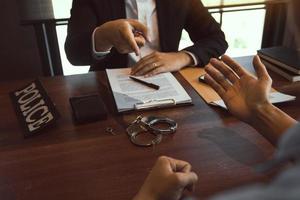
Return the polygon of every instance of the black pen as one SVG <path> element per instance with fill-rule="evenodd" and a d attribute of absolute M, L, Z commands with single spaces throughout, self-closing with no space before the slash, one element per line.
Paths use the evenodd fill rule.
<path fill-rule="evenodd" d="M 135 37 L 139 37 L 140 36 L 144 37 L 144 39 L 148 42 L 150 42 L 150 38 L 149 38 L 141 31 L 137 30 L 133 30 L 133 33 Z"/>
<path fill-rule="evenodd" d="M 136 78 L 132 76 L 129 76 L 129 78 L 136 82 L 140 83 L 151 88 L 156 89 L 154 90 L 159 90 L 160 88 L 161 87 L 152 83 L 149 83 L 140 79 Z"/>

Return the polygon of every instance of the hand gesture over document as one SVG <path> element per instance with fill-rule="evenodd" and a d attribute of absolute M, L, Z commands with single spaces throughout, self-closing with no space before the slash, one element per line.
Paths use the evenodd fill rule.
<path fill-rule="evenodd" d="M 95 42 L 96 50 L 100 52 L 107 51 L 113 47 L 117 49 L 119 53 L 124 54 L 134 52 L 139 56 L 140 51 L 140 47 L 145 45 L 147 39 L 149 40 L 147 27 L 138 21 L 133 19 L 120 19 L 118 20 L 110 21 L 97 28 L 95 34 Z M 137 31 L 140 34 L 136 34 Z"/>
<path fill-rule="evenodd" d="M 191 171 L 191 165 L 185 161 L 177 160 L 168 157 L 162 156 L 157 161 L 154 167 L 139 192 L 134 199 L 135 200 L 153 199 L 154 200 L 166 200 L 164 199 L 173 200 L 177 200 L 181 198 L 182 194 L 185 189 L 193 190 L 193 185 L 197 182 L 198 178 L 196 174 Z"/>
<path fill-rule="evenodd" d="M 259 108 L 270 104 L 268 98 L 269 94 L 271 90 L 272 81 L 265 67 L 260 60 L 258 56 L 254 57 L 253 64 L 257 74 L 257 78 L 248 72 L 241 66 L 229 57 L 224 55 L 221 60 L 212 59 L 210 63 L 212 65 L 205 68 L 207 74 L 205 80 L 221 97 L 225 103 L 227 107 L 232 114 L 245 122 L 250 123 L 253 116 L 254 111 Z"/>
<path fill-rule="evenodd" d="M 146 56 L 139 61 L 135 66 L 133 66 L 131 74 L 134 75 L 141 76 L 145 76 L 147 77 L 156 75 L 161 73 L 168 72 L 178 71 L 179 70 L 186 66 L 191 65 L 193 61 L 191 57 L 187 53 L 183 52 L 171 53 L 154 52 L 147 56 Z"/>

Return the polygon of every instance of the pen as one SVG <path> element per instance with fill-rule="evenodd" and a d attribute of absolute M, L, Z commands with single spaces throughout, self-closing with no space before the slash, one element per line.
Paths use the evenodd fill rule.
<path fill-rule="evenodd" d="M 133 30 L 134 37 L 139 37 L 140 36 L 144 37 L 144 39 L 148 41 L 147 37 L 143 34 L 144 33 L 138 30 Z M 143 59 L 142 58 L 141 51 L 139 54 L 139 60 Z M 138 46 L 141 48 L 142 48 L 142 46 Z"/>
<path fill-rule="evenodd" d="M 141 31 L 137 30 L 133 30 L 133 33 L 135 37 L 139 37 L 140 36 L 144 37 L 144 39 L 148 42 L 150 42 L 150 38 L 149 38 Z"/>
<path fill-rule="evenodd" d="M 129 76 L 129 78 L 136 82 L 140 83 L 151 88 L 156 89 L 154 90 L 159 90 L 160 88 L 161 87 L 152 83 L 149 83 L 145 81 L 139 79 L 132 76 Z"/>

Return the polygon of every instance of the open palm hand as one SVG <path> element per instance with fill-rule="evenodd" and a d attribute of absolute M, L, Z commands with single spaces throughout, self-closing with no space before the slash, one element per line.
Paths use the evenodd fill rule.
<path fill-rule="evenodd" d="M 238 118 L 250 124 L 252 114 L 254 110 L 268 103 L 269 103 L 268 96 L 271 89 L 272 80 L 268 74 L 266 68 L 261 62 L 258 56 L 254 57 L 253 64 L 257 73 L 257 78 L 248 72 L 241 66 L 229 57 L 227 56 L 223 56 L 221 61 L 214 59 L 211 60 L 211 66 L 206 67 L 207 74 L 205 78 L 206 82 L 216 90 L 216 91 L 221 97 L 225 103 L 230 112 Z"/>

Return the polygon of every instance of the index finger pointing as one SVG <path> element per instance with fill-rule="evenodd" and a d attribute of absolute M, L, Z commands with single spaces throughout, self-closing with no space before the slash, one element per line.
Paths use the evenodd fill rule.
<path fill-rule="evenodd" d="M 124 31 L 123 36 L 128 43 L 131 48 L 136 54 L 138 56 L 140 52 L 138 45 L 131 30 L 128 28 Z"/>
<path fill-rule="evenodd" d="M 129 19 L 128 21 L 133 28 L 141 32 L 147 41 L 151 41 L 150 40 L 148 29 L 146 26 L 137 20 Z"/>

